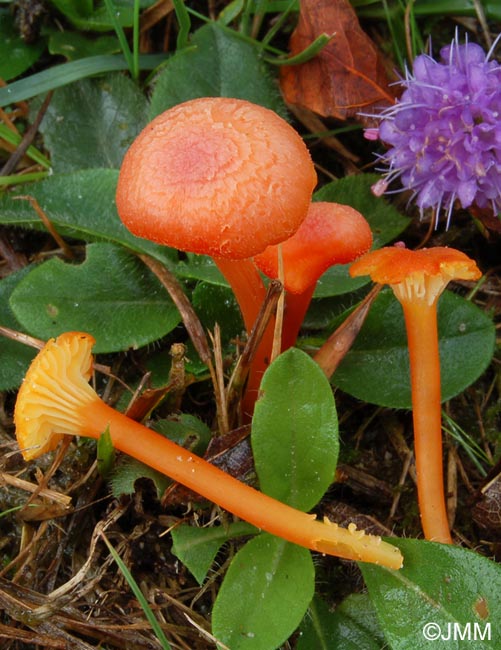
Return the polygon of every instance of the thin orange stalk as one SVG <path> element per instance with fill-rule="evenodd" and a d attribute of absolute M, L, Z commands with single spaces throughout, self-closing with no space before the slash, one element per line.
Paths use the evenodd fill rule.
<path fill-rule="evenodd" d="M 427 539 L 444 543 L 452 543 L 445 502 L 442 452 L 440 366 L 437 325 L 437 303 L 441 294 L 451 279 L 475 280 L 482 276 L 474 261 L 460 251 L 445 247 L 425 248 L 413 251 L 401 246 L 393 246 L 369 252 L 351 266 L 350 273 L 353 277 L 368 275 L 377 283 L 389 284 L 403 308 L 406 326 L 410 361 L 415 453 L 417 476 L 418 499 L 423 529 Z"/>
<path fill-rule="evenodd" d="M 16 434 L 25 459 L 34 458 L 55 447 L 64 434 L 74 434 L 97 438 L 107 429 L 116 448 L 147 464 L 259 528 L 289 541 L 317 551 L 349 559 L 376 563 L 396 569 L 402 567 L 402 557 L 398 549 L 376 537 L 357 530 L 353 523 L 345 529 L 325 520 L 321 523 L 316 517 L 290 507 L 240 482 L 214 466 L 153 431 L 117 412 L 102 401 L 88 383 L 92 369 L 92 357 L 90 351 L 94 341 L 89 334 L 70 332 L 50 341 L 34 360 L 20 389 L 15 411 Z"/>
<path fill-rule="evenodd" d="M 230 285 L 240 308 L 247 333 L 249 336 L 254 326 L 261 307 L 266 295 L 266 289 L 260 274 L 257 268 L 251 259 L 245 259 L 236 261 L 215 257 L 214 261 L 219 269 Z M 252 362 L 250 366 L 248 378 L 242 401 L 242 412 L 247 421 L 252 416 L 262 377 L 270 362 L 270 356 L 273 343 L 274 319 L 272 318 L 264 332 L 256 351 Z"/>
<path fill-rule="evenodd" d="M 437 322 L 437 299 L 431 305 L 424 301 L 416 301 L 406 300 L 401 302 L 403 308 L 407 334 L 410 364 L 414 434 L 414 442 L 417 482 L 417 492 L 422 526 L 426 539 L 446 543 L 452 543 L 448 519 L 444 489 L 441 417 L 441 402 L 440 369 Z"/>

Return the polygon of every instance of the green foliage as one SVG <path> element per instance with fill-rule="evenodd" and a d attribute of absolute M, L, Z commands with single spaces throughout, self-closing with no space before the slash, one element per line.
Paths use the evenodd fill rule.
<path fill-rule="evenodd" d="M 191 572 L 200 585 L 203 583 L 221 547 L 228 541 L 244 536 L 255 535 L 259 531 L 246 522 L 238 521 L 224 526 L 213 526 L 205 528 L 191 526 L 187 524 L 182 524 L 174 528 L 171 533 L 173 544 L 172 551 Z"/>
<path fill-rule="evenodd" d="M 393 650 L 419 650 L 430 647 L 430 639 L 426 635 L 437 635 L 433 640 L 433 647 L 445 650 L 452 648 L 493 650 L 498 647 L 501 634 L 501 569 L 499 565 L 469 550 L 460 547 L 416 540 L 392 538 L 392 542 L 398 546 L 404 555 L 404 568 L 397 572 L 366 564 L 360 565 L 370 596 L 386 638 Z M 458 634 L 467 634 L 463 639 L 459 638 Z M 484 640 L 480 636 L 489 632 Z"/>
<path fill-rule="evenodd" d="M 297 646 L 297 650 L 344 650 L 382 650 L 387 644 L 378 622 L 375 610 L 367 594 L 353 594 L 349 596 L 332 611 L 326 603 L 316 595 L 300 628 L 300 635 Z"/>
<path fill-rule="evenodd" d="M 284 116 L 286 111 L 275 84 L 266 66 L 261 59 L 257 47 L 247 42 L 215 23 L 211 23 L 199 29 L 192 37 L 189 48 L 181 50 L 174 54 L 155 80 L 154 88 L 151 100 L 149 117 L 151 119 L 174 105 L 190 99 L 206 96 L 221 96 L 241 98 L 270 108 Z"/>
<path fill-rule="evenodd" d="M 36 43 L 30 44 L 25 43 L 21 37 L 15 33 L 13 15 L 6 9 L 2 8 L 0 11 L 0 76 L 5 82 L 15 78 L 28 69 L 38 58 L 44 49 L 45 45 L 44 40 L 38 40 Z"/>
<path fill-rule="evenodd" d="M 275 537 L 262 533 L 246 544 L 235 556 L 227 572 L 212 612 L 212 631 L 217 639 L 233 650 L 274 650 L 289 637 L 299 624 L 312 598 L 314 589 L 314 567 L 309 551 Z"/>
<path fill-rule="evenodd" d="M 60 89 L 55 93 L 42 122 L 40 129 L 44 136 L 44 142 L 51 155 L 52 170 L 56 173 L 60 173 L 97 168 L 119 168 L 125 152 L 146 123 L 147 102 L 144 96 L 131 80 L 120 74 L 113 74 L 99 79 L 85 80 Z"/>
<path fill-rule="evenodd" d="M 115 460 L 115 451 L 112 442 L 109 428 L 103 432 L 97 442 L 97 460 L 98 470 L 101 476 L 108 478 L 113 468 Z"/>
<path fill-rule="evenodd" d="M 66 331 L 83 331 L 91 333 L 96 339 L 95 352 L 109 352 L 140 347 L 156 340 L 172 330 L 180 320 L 178 311 L 156 278 L 144 268 L 143 264 L 128 252 L 109 243 L 88 244 L 86 261 L 79 265 L 69 264 L 54 258 L 36 267 L 20 281 L 10 298 L 10 306 L 21 325 L 30 333 L 45 340 Z"/>
<path fill-rule="evenodd" d="M 56 174 L 30 187 L 30 196 L 36 199 L 45 214 L 60 235 L 91 242 L 104 240 L 118 244 L 130 250 L 149 254 L 168 266 L 177 258 L 177 253 L 169 249 L 132 235 L 122 224 L 117 214 L 114 199 L 119 170 L 105 169 L 90 169 L 66 174 Z M 4 193 L 0 198 L 0 225 L 7 225 L 39 229 L 44 228 L 38 216 L 29 203 Z"/>
<path fill-rule="evenodd" d="M 318 503 L 332 481 L 336 468 L 339 445 L 336 409 L 332 393 L 326 378 L 315 363 L 304 353 L 296 349 L 291 349 L 278 357 L 266 371 L 261 385 L 262 396 L 256 405 L 251 436 L 255 465 L 262 491 L 275 498 L 301 510 L 307 511 Z M 273 650 L 289 636 L 299 624 L 311 600 L 314 590 L 314 568 L 309 551 L 262 532 L 243 547 L 233 559 L 219 592 L 213 611 L 213 632 L 216 638 L 235 650 Z M 268 612 L 274 612 L 272 619 Z"/>
<path fill-rule="evenodd" d="M 262 491 L 269 495 L 298 509 L 307 511 L 316 505 L 332 482 L 336 467 L 339 448 L 337 416 L 332 391 L 327 380 L 317 364 L 306 354 L 294 347 L 277 358 L 264 375 L 260 388 L 262 395 L 256 404 L 252 425 L 252 447 L 256 470 Z"/>
<path fill-rule="evenodd" d="M 103 533 L 102 537 L 110 553 L 124 577 L 131 590 L 137 599 L 161 646 L 162 650 L 170 650 L 171 647 L 160 624 L 150 606 L 147 600 L 133 576 L 122 559 Z"/>
<path fill-rule="evenodd" d="M 96 352 L 121 352 L 142 346 L 141 369 L 153 369 L 153 385 L 165 383 L 169 366 L 165 353 L 145 347 L 172 333 L 181 318 L 163 288 L 134 254 L 147 253 L 168 267 L 182 282 L 205 328 L 221 325 L 224 351 L 233 354 L 232 339 L 242 331 L 242 321 L 226 282 L 211 259 L 171 250 L 131 235 L 122 225 L 114 208 L 116 183 L 123 154 L 147 121 L 177 103 L 200 96 L 230 96 L 251 100 L 292 119 L 278 90 L 277 71 L 268 64 L 264 53 L 283 54 L 268 44 L 283 25 L 282 42 L 291 26 L 289 15 L 300 6 L 289 0 L 223 3 L 215 22 L 195 12 L 191 4 L 175 0 L 177 47 L 168 53 L 138 56 L 138 30 L 133 1 L 51 0 L 64 29 L 48 24 L 35 44 L 27 45 L 16 33 L 10 11 L 0 8 L 0 78 L 14 81 L 0 91 L 0 105 L 10 111 L 14 103 L 38 96 L 30 104 L 31 122 L 49 90 L 55 91 L 39 130 L 42 137 L 27 150 L 27 157 L 43 170 L 0 179 L 0 186 L 51 176 L 22 189 L 37 201 L 58 234 L 70 239 L 79 259 L 62 261 L 55 255 L 0 279 L 0 325 L 46 339 L 65 330 L 86 330 L 97 338 Z M 491 625 L 491 640 L 433 641 L 433 648 L 495 648 L 499 638 L 501 578 L 497 565 L 471 551 L 414 540 L 391 539 L 404 552 L 405 567 L 399 572 L 362 564 L 361 568 L 369 593 L 349 595 L 334 611 L 315 594 L 315 569 L 310 552 L 261 532 L 245 522 L 233 521 L 216 526 L 200 527 L 182 524 L 172 530 L 173 552 L 201 585 L 229 541 L 236 552 L 222 583 L 212 614 L 212 634 L 230 650 L 275 650 L 299 628 L 296 650 L 418 649 L 431 646 L 423 635 L 424 625 L 435 622 L 446 635 L 450 626 Z M 252 425 L 251 443 L 261 491 L 306 512 L 317 506 L 334 479 L 339 449 L 337 414 L 331 387 L 314 361 L 296 348 L 278 357 L 265 374 Z M 410 408 L 408 353 L 401 308 L 390 290 L 384 290 L 375 302 L 358 339 L 332 379 L 335 386 L 365 402 L 396 408 Z M 491 318 L 466 299 L 446 291 L 439 304 L 439 320 L 443 400 L 459 394 L 480 376 L 492 359 L 496 333 Z M 373 229 L 375 249 L 400 237 L 410 221 L 385 199 L 375 197 L 370 190 L 379 176 L 361 172 L 322 186 L 313 199 L 349 204 L 364 214 Z M 313 324 L 323 326 L 358 301 L 367 278 L 350 279 L 345 265 L 325 272 L 316 288 Z M 115 460 L 105 434 L 97 445 L 100 470 L 106 476 L 112 467 L 110 483 L 115 497 L 133 494 L 139 479 L 150 478 L 159 498 L 171 481 L 132 458 Z M 355 0 L 361 16 L 383 18 L 401 66 L 405 58 L 405 1 Z M 209 427 L 193 415 L 181 414 L 175 419 L 156 420 L 151 427 L 202 456 L 212 435 Z M 0 336 L 0 391 L 18 387 L 36 350 Z M 434 15 L 476 15 L 471 0 L 419 0 L 409 10 L 411 49 L 420 48 L 419 21 Z M 0 226 L 41 231 L 46 229 L 28 201 L 16 198 L 18 192 L 0 194 Z M 164 649 L 171 647 L 145 598 L 124 563 L 110 548 Z M 447 419 L 450 430 L 473 449 L 480 476 L 487 459 L 466 432 Z M 0 139 L 17 148 L 24 136 L 0 124 Z M 187 368 L 200 375 L 207 371 L 189 347 Z M 482 2 L 488 20 L 500 19 L 498 2 Z M 63 56 L 69 63 L 45 66 L 42 56 Z M 190 35 L 191 18 L 206 23 Z M 271 15 L 273 24 L 263 37 L 264 18 Z M 151 77 L 139 77 L 138 70 L 155 71 Z M 154 3 L 144 0 L 142 9 Z"/>
<path fill-rule="evenodd" d="M 36 353 L 36 350 L 25 345 L 9 339 L 0 335 L 0 390 L 7 390 L 15 388 L 19 386 L 30 364 Z M 9 300 L 12 292 L 22 278 L 26 276 L 30 269 L 26 266 L 23 270 L 13 273 L 0 281 L 0 324 L 4 326 L 18 331 L 22 330 L 21 326 L 14 316 L 9 306 Z"/>
<path fill-rule="evenodd" d="M 393 408 L 411 408 L 411 400 L 407 342 L 401 306 L 390 289 L 385 289 L 376 299 L 357 339 L 333 376 L 333 383 L 343 390 L 365 401 Z M 481 375 L 492 359 L 495 341 L 495 329 L 491 319 L 475 305 L 447 290 L 439 300 L 438 309 L 439 344 L 441 359 L 442 400 L 447 400 L 461 392 Z"/>
<path fill-rule="evenodd" d="M 124 495 L 130 495 L 134 494 L 136 487 L 136 481 L 144 479 L 150 479 L 155 487 L 157 497 L 160 499 L 170 482 L 168 478 L 159 472 L 132 458 L 123 458 L 114 466 L 113 471 L 110 477 L 110 482 L 112 493 L 115 497 L 120 497 Z"/>

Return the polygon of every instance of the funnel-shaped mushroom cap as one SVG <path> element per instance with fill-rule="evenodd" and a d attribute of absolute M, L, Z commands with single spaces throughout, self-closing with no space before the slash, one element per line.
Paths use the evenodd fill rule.
<path fill-rule="evenodd" d="M 18 394 L 14 416 L 17 440 L 25 460 L 34 459 L 56 448 L 64 434 L 79 434 L 81 430 L 79 424 L 75 419 L 75 406 L 81 406 L 96 400 L 96 394 L 88 383 L 92 372 L 92 360 L 91 349 L 95 342 L 92 336 L 84 333 L 67 332 L 55 339 L 51 339 L 32 362 Z"/>
<path fill-rule="evenodd" d="M 120 173 L 116 197 L 118 213 L 128 229 L 138 236 L 182 250 L 232 259 L 243 259 L 262 251 L 269 245 L 283 241 L 296 231 L 306 214 L 316 180 L 316 174 L 308 151 L 298 133 L 273 111 L 242 100 L 227 98 L 202 98 L 186 102 L 170 109 L 153 120 L 139 135 L 126 154 Z"/>
<path fill-rule="evenodd" d="M 368 274 L 374 282 L 391 285 L 397 296 L 400 300 L 418 298 L 430 303 L 436 299 L 451 280 L 475 280 L 481 277 L 481 273 L 474 261 L 461 251 L 451 248 L 443 247 L 425 248 L 417 250 L 410 250 L 403 247 L 396 246 L 382 248 L 368 253 L 351 265 L 350 274 L 354 277 Z"/>
<path fill-rule="evenodd" d="M 308 288 L 315 284 L 319 277 L 332 265 L 348 263 L 366 252 L 372 244 L 372 234 L 368 223 L 360 213 L 350 206 L 328 202 L 315 202 L 310 205 L 307 216 L 295 234 L 281 244 L 284 270 L 284 286 L 291 293 L 302 293 Z M 263 273 L 272 278 L 278 278 L 278 246 L 271 246 L 253 259 Z"/>

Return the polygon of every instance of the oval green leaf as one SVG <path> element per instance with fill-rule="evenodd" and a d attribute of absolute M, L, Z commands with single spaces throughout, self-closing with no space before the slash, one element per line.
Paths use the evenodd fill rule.
<path fill-rule="evenodd" d="M 125 153 L 139 132 L 146 123 L 147 101 L 137 85 L 126 76 L 117 73 L 98 79 L 86 79 L 59 89 L 55 92 L 39 129 L 44 134 L 44 144 L 51 154 L 51 160 L 54 172 L 67 172 L 95 168 L 119 168 Z"/>
<path fill-rule="evenodd" d="M 40 38 L 31 44 L 27 44 L 18 33 L 19 31 L 15 26 L 11 11 L 6 8 L 0 10 L 0 76 L 4 81 L 8 81 L 18 76 L 24 72 L 34 64 L 40 56 L 46 46 L 45 39 Z"/>
<path fill-rule="evenodd" d="M 263 533 L 248 542 L 234 557 L 219 591 L 212 613 L 212 634 L 230 650 L 275 650 L 293 633 L 300 623 L 313 596 L 314 588 L 314 568 L 311 555 L 308 550 Z"/>
<path fill-rule="evenodd" d="M 197 30 L 190 41 L 191 47 L 179 51 L 170 58 L 156 80 L 151 100 L 150 118 L 155 117 L 169 108 L 182 102 L 199 97 L 215 97 L 219 96 L 243 99 L 265 106 L 284 116 L 287 112 L 268 67 L 263 61 L 256 46 L 246 41 L 236 33 L 216 23 L 210 23 Z"/>
<path fill-rule="evenodd" d="M 36 349 L 4 337 L 0 336 L 0 390 L 10 390 L 19 386 L 30 364 L 37 352 Z M 10 275 L 0 281 L 0 325 L 18 331 L 22 329 L 19 323 L 15 318 L 9 306 L 9 300 L 12 293 L 18 284 L 30 271 L 30 266 L 25 268 Z"/>
<path fill-rule="evenodd" d="M 334 374 L 332 382 L 344 391 L 362 400 L 390 408 L 411 408 L 411 397 L 407 343 L 402 308 L 389 289 L 385 289 L 377 298 L 352 348 Z M 439 300 L 438 311 L 439 341 L 441 361 L 442 398 L 445 402 L 461 392 L 475 381 L 489 365 L 494 351 L 495 329 L 491 319 L 472 303 L 447 290 Z"/>
<path fill-rule="evenodd" d="M 95 352 L 111 352 L 143 346 L 163 336 L 174 328 L 180 321 L 179 313 L 163 288 L 158 281 L 135 256 L 121 248 L 105 243 L 88 245 L 86 260 L 80 265 L 69 264 L 54 258 L 33 269 L 17 286 L 10 297 L 10 304 L 16 318 L 32 335 L 46 339 L 71 330 L 90 332 L 96 339 Z"/>
<path fill-rule="evenodd" d="M 171 534 L 173 543 L 172 551 L 190 571 L 200 585 L 203 583 L 221 547 L 230 540 L 242 536 L 255 535 L 260 531 L 245 521 L 236 521 L 231 523 L 219 526 L 200 527 L 182 524 L 173 528 Z"/>
<path fill-rule="evenodd" d="M 51 223 L 60 234 L 88 241 L 105 240 L 120 244 L 132 250 L 149 254 L 165 264 L 177 258 L 177 251 L 134 236 L 127 230 L 118 217 L 115 204 L 115 193 L 119 170 L 109 169 L 90 169 L 66 174 L 56 174 L 29 187 L 29 195 L 37 201 Z M 15 196 L 5 194 L 0 196 L 0 224 L 29 228 L 44 229 L 42 222 L 28 200 L 18 200 Z"/>
<path fill-rule="evenodd" d="M 271 496 L 298 509 L 307 511 L 317 504 L 333 480 L 337 462 L 339 447 L 337 415 L 332 390 L 327 379 L 316 363 L 305 353 L 295 348 L 291 348 L 276 359 L 266 372 L 261 383 L 262 394 L 256 405 L 252 425 L 251 438 L 256 470 L 262 491 Z"/>
<path fill-rule="evenodd" d="M 382 628 L 392 650 L 453 650 L 494 650 L 499 647 L 501 636 L 501 567 L 476 553 L 459 547 L 417 540 L 392 538 L 391 542 L 400 548 L 405 558 L 404 569 L 394 571 L 367 564 L 359 564 Z"/>
<path fill-rule="evenodd" d="M 360 594 L 356 593 L 350 595 L 332 611 L 328 604 L 316 595 L 301 626 L 301 635 L 298 641 L 296 650 L 380 650 L 386 646 L 386 642 L 380 628 L 375 610 L 367 594 Z"/>

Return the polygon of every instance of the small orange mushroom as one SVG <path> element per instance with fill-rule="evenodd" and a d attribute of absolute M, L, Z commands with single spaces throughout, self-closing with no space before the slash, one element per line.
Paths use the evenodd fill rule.
<path fill-rule="evenodd" d="M 293 235 L 305 217 L 316 180 L 316 175 L 308 150 L 298 133 L 273 111 L 240 99 L 216 97 L 195 99 L 173 107 L 154 119 L 138 136 L 125 155 L 118 180 L 116 199 L 119 216 L 128 229 L 136 235 L 180 250 L 211 256 L 231 286 L 241 309 L 247 332 L 251 331 L 265 296 L 265 287 L 250 257 Z M 270 343 L 264 343 L 256 355 L 256 365 L 251 371 L 249 390 L 257 391 L 261 374 L 266 366 L 265 352 Z M 271 328 L 266 338 L 273 337 Z"/>
<path fill-rule="evenodd" d="M 407 334 L 410 363 L 418 499 L 423 529 L 426 539 L 446 543 L 452 543 L 444 492 L 441 423 L 441 403 L 440 366 L 437 321 L 437 305 L 439 297 L 451 280 L 476 280 L 482 275 L 474 261 L 460 251 L 451 248 L 441 247 L 412 251 L 396 245 L 369 252 L 350 267 L 350 274 L 354 276 L 369 275 L 374 282 L 390 285 L 403 308 Z"/>
<path fill-rule="evenodd" d="M 296 232 L 288 239 L 280 244 L 283 263 L 284 286 L 287 291 L 282 338 L 282 349 L 284 350 L 294 345 L 302 323 L 313 296 L 318 279 L 327 269 L 336 264 L 346 264 L 368 251 L 372 243 L 372 235 L 369 224 L 359 212 L 350 206 L 331 202 L 312 202 L 306 217 Z M 272 278 L 279 278 L 279 247 L 275 245 L 269 247 L 253 259 L 263 273 Z"/>
<path fill-rule="evenodd" d="M 55 447 L 63 434 L 72 434 L 98 439 L 105 430 L 109 431 L 114 447 L 163 473 L 257 527 L 292 542 L 320 552 L 349 559 L 375 563 L 397 569 L 403 565 L 399 549 L 383 541 L 379 537 L 357 530 L 355 524 L 350 524 L 346 530 L 327 520 L 319 521 L 316 517 L 290 507 L 246 485 L 161 435 L 130 419 L 104 403 L 88 383 L 93 365 L 91 350 L 95 340 L 87 333 L 67 332 L 48 342 L 32 363 L 18 394 L 14 417 L 18 442 L 25 459 L 30 460 Z"/>

